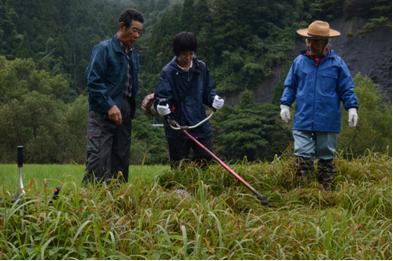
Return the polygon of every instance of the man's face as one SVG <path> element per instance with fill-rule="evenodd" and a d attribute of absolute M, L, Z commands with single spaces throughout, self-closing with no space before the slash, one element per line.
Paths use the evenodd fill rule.
<path fill-rule="evenodd" d="M 326 39 L 307 39 L 307 45 L 310 51 L 311 51 L 311 55 L 321 56 L 323 53 L 324 49 L 326 46 L 328 42 L 328 40 Z"/>
<path fill-rule="evenodd" d="M 120 30 L 121 37 L 121 41 L 127 46 L 132 46 L 134 42 L 135 42 L 139 39 L 142 34 L 143 30 L 143 25 L 141 22 L 137 21 L 134 20 L 128 28 L 124 25 L 121 26 L 119 32 Z"/>
<path fill-rule="evenodd" d="M 185 67 L 189 67 L 192 61 L 193 55 L 194 57 L 194 52 L 192 51 L 183 51 L 185 52 L 181 52 L 177 57 L 177 61 L 180 66 Z"/>

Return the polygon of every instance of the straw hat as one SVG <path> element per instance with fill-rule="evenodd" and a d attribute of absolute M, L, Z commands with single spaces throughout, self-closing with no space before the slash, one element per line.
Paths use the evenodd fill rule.
<path fill-rule="evenodd" d="M 304 37 L 309 38 L 322 39 L 336 37 L 340 36 L 340 32 L 335 30 L 331 29 L 329 23 L 328 23 L 324 21 L 316 20 L 309 25 L 308 28 L 299 29 L 297 30 L 297 34 Z"/>

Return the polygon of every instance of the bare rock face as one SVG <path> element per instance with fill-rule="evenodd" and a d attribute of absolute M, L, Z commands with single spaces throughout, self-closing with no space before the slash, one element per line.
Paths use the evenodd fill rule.
<path fill-rule="evenodd" d="M 366 75 L 374 81 L 378 86 L 378 88 L 387 101 L 391 103 L 392 87 L 392 29 L 386 27 L 376 28 L 369 32 L 361 32 L 366 21 L 359 19 L 349 20 L 339 19 L 331 23 L 332 28 L 336 28 L 342 33 L 341 37 L 331 41 L 332 48 L 346 61 L 353 75 L 359 72 L 363 75 Z"/>

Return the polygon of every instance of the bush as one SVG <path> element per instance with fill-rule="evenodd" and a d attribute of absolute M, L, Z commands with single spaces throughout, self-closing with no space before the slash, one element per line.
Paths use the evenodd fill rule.
<path fill-rule="evenodd" d="M 392 136 L 391 123 L 392 125 L 391 109 L 389 105 L 384 101 L 382 96 L 378 91 L 374 83 L 367 77 L 363 77 L 359 74 L 357 74 L 354 79 L 355 85 L 355 90 L 359 100 L 359 111 L 358 109 L 359 119 L 358 125 L 355 130 L 348 127 L 348 113 L 343 110 L 342 124 L 343 128 L 338 138 L 338 150 L 340 150 L 355 156 L 363 154 L 370 149 L 376 152 L 390 151 L 392 140 Z"/>
<path fill-rule="evenodd" d="M 256 105 L 252 103 L 251 95 L 250 91 L 245 91 L 241 99 L 240 105 L 232 109 L 223 110 L 214 120 L 213 126 L 216 126 L 215 140 L 217 153 L 227 159 L 234 160 L 241 160 L 245 157 L 249 160 L 272 160 L 275 154 L 281 154 L 285 149 L 290 140 L 290 131 L 284 126 L 279 118 L 279 113 L 277 107 L 271 104 L 264 104 Z"/>

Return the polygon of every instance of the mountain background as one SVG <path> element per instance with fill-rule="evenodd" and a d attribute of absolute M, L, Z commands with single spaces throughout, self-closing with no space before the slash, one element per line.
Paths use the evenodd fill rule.
<path fill-rule="evenodd" d="M 290 126 L 280 122 L 278 106 L 284 78 L 292 61 L 304 47 L 304 43 L 295 33 L 296 29 L 307 26 L 312 20 L 319 19 L 329 21 L 332 27 L 340 31 L 343 36 L 331 41 L 331 45 L 347 63 L 355 79 L 357 94 L 361 102 L 359 129 L 348 130 L 343 112 L 343 130 L 339 138 L 339 150 L 351 157 L 373 150 L 380 151 L 391 150 L 391 114 L 392 44 L 391 1 L 373 0 L 284 1 L 230 0 L 122 0 L 116 1 L 102 0 L 82 1 L 40 0 L 34 1 L 12 0 L 0 0 L 0 129 L 0 162 L 14 162 L 15 146 L 22 144 L 26 146 L 27 160 L 31 162 L 84 162 L 85 152 L 85 134 L 87 110 L 85 72 L 92 47 L 100 41 L 112 36 L 116 32 L 118 16 L 122 10 L 134 7 L 145 15 L 145 33 L 138 43 L 142 56 L 142 67 L 139 101 L 144 95 L 153 91 L 161 69 L 173 56 L 171 49 L 172 39 L 176 33 L 185 30 L 195 32 L 198 38 L 198 57 L 206 62 L 217 83 L 217 90 L 226 100 L 227 107 L 215 115 L 212 122 L 215 129 L 215 151 L 227 160 L 270 160 L 291 150 Z M 163 163 L 167 160 L 166 144 L 162 129 L 152 127 L 151 123 L 160 120 L 148 118 L 139 110 L 133 124 L 131 160 L 134 164 Z"/>

